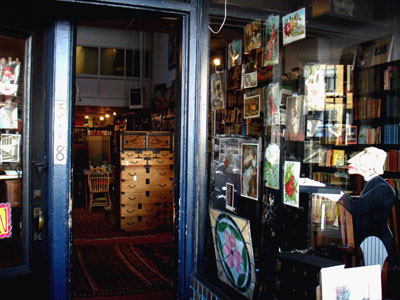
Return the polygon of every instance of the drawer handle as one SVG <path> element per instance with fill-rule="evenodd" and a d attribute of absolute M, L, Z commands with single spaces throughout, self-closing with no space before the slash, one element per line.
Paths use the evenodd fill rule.
<path fill-rule="evenodd" d="M 134 225 L 136 223 L 132 222 L 133 223 L 130 222 L 125 223 L 128 225 Z"/>
<path fill-rule="evenodd" d="M 135 176 L 136 174 L 135 172 L 134 174 L 128 173 L 129 176 Z"/>
<path fill-rule="evenodd" d="M 135 188 L 136 186 L 137 185 L 130 186 L 132 185 L 127 185 L 131 188 Z"/>
<path fill-rule="evenodd" d="M 157 161 L 158 164 L 163 164 L 164 162 L 164 160 L 160 161 Z"/>
<path fill-rule="evenodd" d="M 133 200 L 132 201 L 137 199 L 135 196 L 134 198 L 128 197 L 128 198 L 129 200 Z"/>
<path fill-rule="evenodd" d="M 130 157 L 134 156 L 134 154 L 126 153 L 127 156 Z"/>
<path fill-rule="evenodd" d="M 144 154 L 144 156 L 150 157 L 152 154 Z"/>
<path fill-rule="evenodd" d="M 159 196 L 160 199 L 166 199 L 168 197 L 166 196 Z"/>
<path fill-rule="evenodd" d="M 147 209 L 144 211 L 149 212 L 153 211 L 153 209 Z"/>
<path fill-rule="evenodd" d="M 167 185 L 165 184 L 159 184 L 160 187 L 165 187 Z"/>
<path fill-rule="evenodd" d="M 131 161 L 132 164 L 138 164 L 137 160 L 136 162 L 134 162 L 136 161 Z"/>
<path fill-rule="evenodd" d="M 160 154 L 163 156 L 168 156 L 170 154 L 165 153 L 167 154 Z"/>
<path fill-rule="evenodd" d="M 163 176 L 167 174 L 166 172 L 159 172 L 159 174 Z"/>
<path fill-rule="evenodd" d="M 136 210 L 126 210 L 127 213 L 132 213 Z"/>

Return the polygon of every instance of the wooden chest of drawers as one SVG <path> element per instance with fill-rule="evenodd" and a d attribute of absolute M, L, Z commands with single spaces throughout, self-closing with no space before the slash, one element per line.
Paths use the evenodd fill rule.
<path fill-rule="evenodd" d="M 172 137 L 170 133 L 162 132 L 126 132 L 121 135 L 120 144 L 120 228 L 126 231 L 134 231 L 153 230 L 159 227 L 171 227 L 173 216 L 173 197 L 174 175 L 173 171 L 174 155 L 172 149 Z"/>

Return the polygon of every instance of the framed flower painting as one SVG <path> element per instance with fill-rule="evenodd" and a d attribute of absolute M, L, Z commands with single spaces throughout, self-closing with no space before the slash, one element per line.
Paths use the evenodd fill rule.
<path fill-rule="evenodd" d="M 250 227 L 250 221 L 246 219 L 215 209 L 210 208 L 210 217 L 213 237 L 217 268 L 218 278 L 233 288 L 238 292 L 249 299 L 253 298 L 255 283 L 255 269 Z"/>
<path fill-rule="evenodd" d="M 284 166 L 284 178 L 283 197 L 283 204 L 299 208 L 299 183 L 298 183 L 300 175 L 300 162 L 292 161 L 285 161 Z"/>
<path fill-rule="evenodd" d="M 282 18 L 283 34 L 283 45 L 285 45 L 304 38 L 306 37 L 306 31 L 305 12 L 305 8 L 302 9 L 287 15 Z"/>

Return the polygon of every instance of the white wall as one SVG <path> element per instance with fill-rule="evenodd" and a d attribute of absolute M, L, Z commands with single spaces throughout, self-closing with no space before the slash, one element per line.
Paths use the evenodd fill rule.
<path fill-rule="evenodd" d="M 153 92 L 154 90 L 154 85 L 166 83 L 168 88 L 171 86 L 171 82 L 176 78 L 176 67 L 171 70 L 168 69 L 168 49 L 169 35 L 164 33 L 153 33 L 153 46 L 154 44 L 153 51 Z"/>

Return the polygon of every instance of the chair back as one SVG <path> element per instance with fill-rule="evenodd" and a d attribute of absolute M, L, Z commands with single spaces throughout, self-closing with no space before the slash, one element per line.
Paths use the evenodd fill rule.
<path fill-rule="evenodd" d="M 376 265 L 380 265 L 381 271 L 383 268 L 385 260 L 388 255 L 387 251 L 383 243 L 378 237 L 374 236 L 368 236 L 368 237 L 364 239 L 360 246 L 362 250 L 364 260 L 364 264 L 365 266 Z"/>
<path fill-rule="evenodd" d="M 107 192 L 109 191 L 109 187 L 110 179 L 108 172 L 103 168 L 94 168 L 89 171 L 88 176 L 88 183 L 90 192 L 95 193 L 102 193 Z"/>

